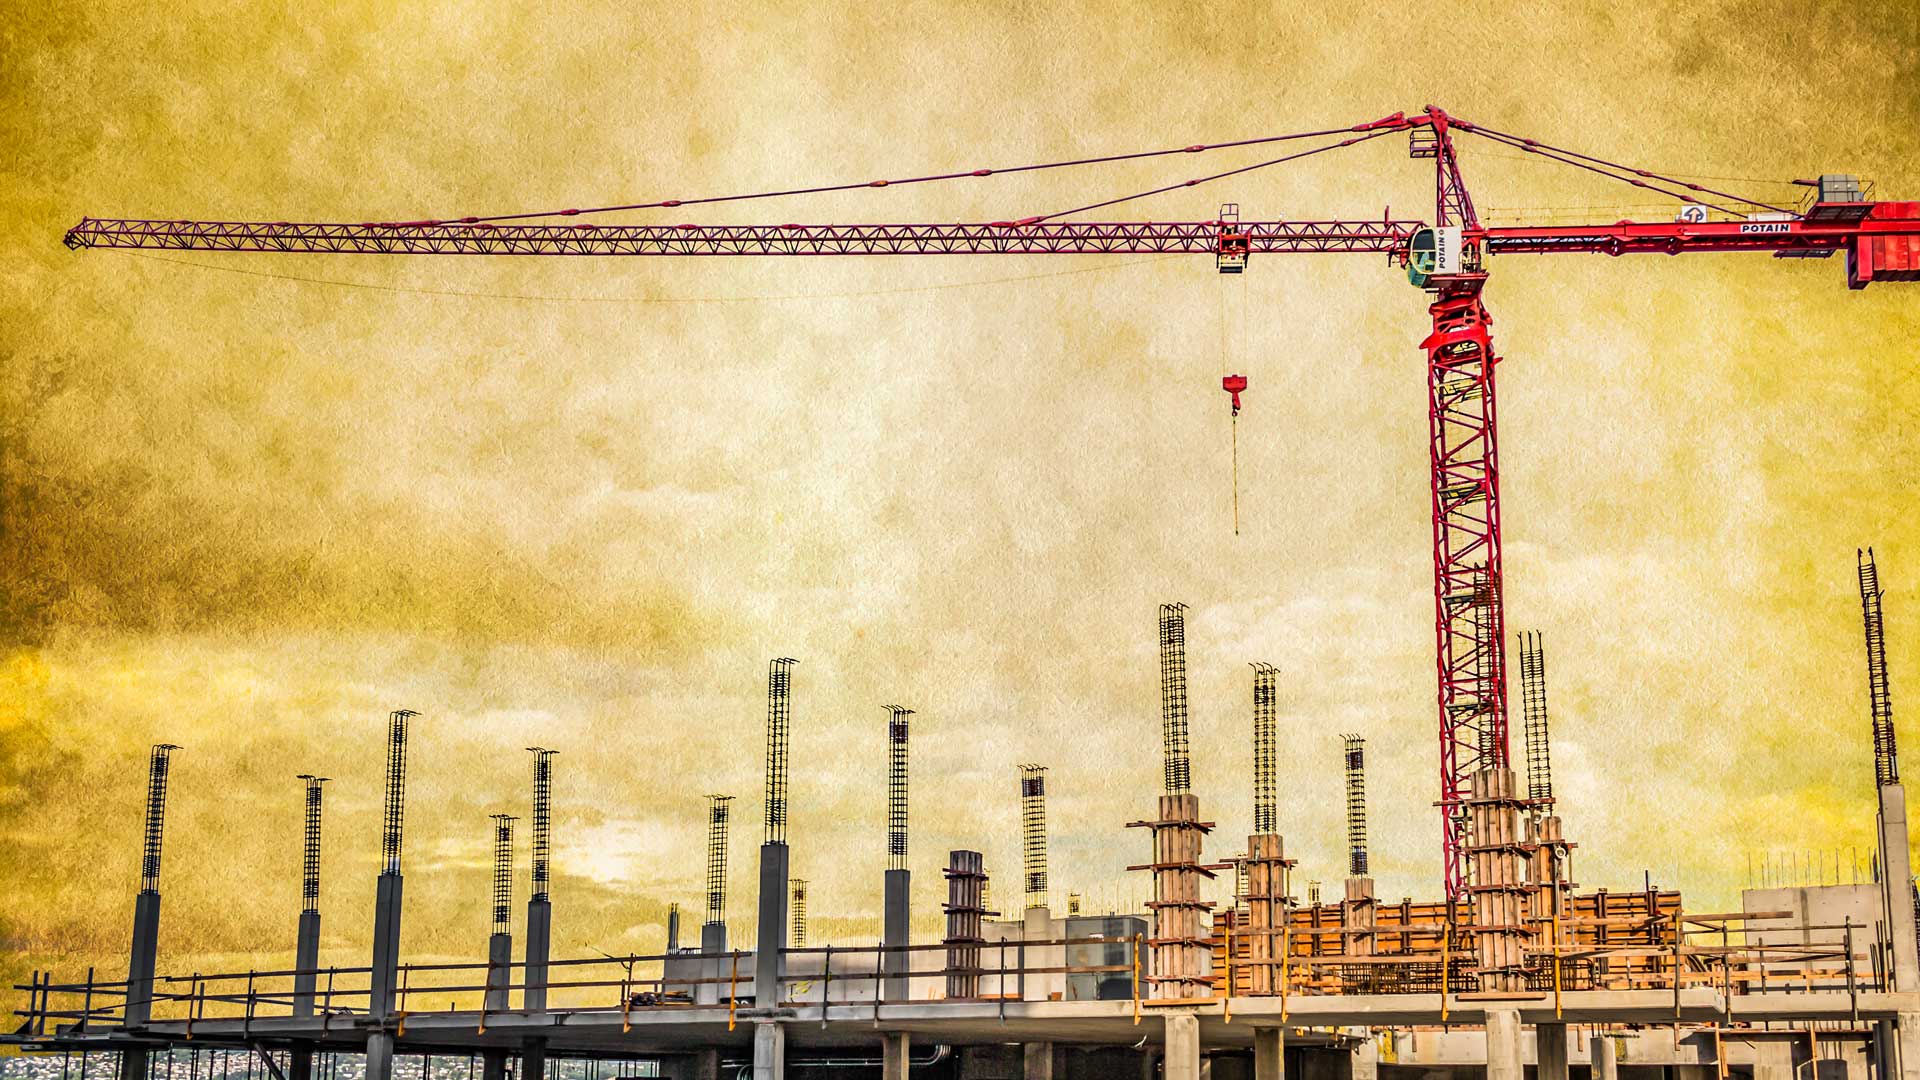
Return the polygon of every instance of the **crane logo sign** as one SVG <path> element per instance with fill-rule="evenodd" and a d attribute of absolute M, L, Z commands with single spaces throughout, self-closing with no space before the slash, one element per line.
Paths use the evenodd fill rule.
<path fill-rule="evenodd" d="M 1776 222 L 1741 223 L 1739 231 L 1742 234 L 1762 234 L 1787 233 L 1791 231 L 1789 222 L 1780 221 Z"/>

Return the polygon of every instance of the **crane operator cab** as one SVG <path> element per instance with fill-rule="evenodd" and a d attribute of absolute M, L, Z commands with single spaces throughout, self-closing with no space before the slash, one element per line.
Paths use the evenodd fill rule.
<path fill-rule="evenodd" d="M 1407 274 L 1410 282 L 1417 288 L 1428 289 L 1432 278 L 1471 270 L 1462 239 L 1462 229 L 1456 226 L 1436 227 L 1423 226 L 1415 231 L 1410 239 L 1406 261 Z"/>
<path fill-rule="evenodd" d="M 1250 251 L 1250 236 L 1240 228 L 1237 203 L 1222 204 L 1219 219 L 1216 223 L 1216 268 L 1220 274 L 1238 274 L 1244 272 Z"/>

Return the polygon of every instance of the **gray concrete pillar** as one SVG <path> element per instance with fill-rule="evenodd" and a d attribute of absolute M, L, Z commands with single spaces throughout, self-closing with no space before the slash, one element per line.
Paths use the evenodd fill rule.
<path fill-rule="evenodd" d="M 142 890 L 137 896 L 130 953 L 127 995 L 124 1011 L 124 1022 L 128 1027 L 146 1023 L 151 1017 L 151 1007 L 157 959 L 157 940 L 160 920 L 161 898 L 159 892 Z"/>
<path fill-rule="evenodd" d="M 702 960 L 698 967 L 698 978 L 704 980 L 692 988 L 695 1004 L 711 1005 L 719 1003 L 727 988 L 721 983 L 710 981 L 727 977 L 731 973 L 728 961 L 716 959 Z M 702 925 L 700 951 L 703 955 L 716 957 L 727 951 L 727 928 L 724 923 L 712 922 Z"/>
<path fill-rule="evenodd" d="M 1200 1080 L 1200 1046 L 1197 1014 L 1182 1011 L 1164 1013 L 1164 1080 Z"/>
<path fill-rule="evenodd" d="M 369 1015 L 378 1018 L 390 1016 L 394 1010 L 397 975 L 403 883 L 400 873 L 388 871 L 377 878 L 373 949 L 370 978 Z"/>
<path fill-rule="evenodd" d="M 760 854 L 757 932 L 753 981 L 756 1006 L 762 1008 L 778 1007 L 782 992 L 780 977 L 784 970 L 784 952 L 787 940 L 787 902 L 789 851 L 785 842 L 763 843 Z"/>
<path fill-rule="evenodd" d="M 1908 844 L 1907 810 L 1903 784 L 1894 784 L 1878 788 L 1879 804 L 1877 819 L 1883 901 L 1886 911 L 1892 961 L 1893 989 L 1899 992 L 1920 992 L 1920 946 L 1917 942 L 1912 895 L 1912 878 Z"/>
<path fill-rule="evenodd" d="M 1794 1080 L 1795 1068 L 1793 1059 L 1794 1043 L 1781 1039 L 1754 1042 L 1749 1044 L 1753 1055 L 1753 1080 Z"/>
<path fill-rule="evenodd" d="M 314 999 L 317 983 L 318 954 L 321 928 L 319 912 L 315 911 L 303 911 L 298 921 L 292 1015 L 298 1017 L 311 1017 L 314 1011 Z"/>
<path fill-rule="evenodd" d="M 1049 1043 L 1024 1043 L 1024 1061 L 1023 1076 L 1024 1080 L 1053 1080 L 1054 1049 L 1053 1044 Z"/>
<path fill-rule="evenodd" d="M 299 1044 L 289 1048 L 287 1080 L 313 1080 L 313 1060 L 314 1050 L 310 1044 Z"/>
<path fill-rule="evenodd" d="M 528 1012 L 542 1012 L 547 1008 L 547 989 L 551 932 L 551 903 L 544 899 L 529 900 L 527 908 L 522 1004 Z"/>
<path fill-rule="evenodd" d="M 753 1080 L 784 1080 L 785 1062 L 785 1031 L 783 1026 L 774 1021 L 760 1021 L 755 1024 L 754 1039 Z M 782 872 L 778 891 L 784 892 L 785 885 L 784 862 L 782 858 Z M 783 849 L 786 845 L 777 845 Z"/>
<path fill-rule="evenodd" d="M 519 1080 L 545 1080 L 546 1071 L 547 1039 L 540 1037 L 527 1039 L 522 1056 L 522 1068 Z"/>
<path fill-rule="evenodd" d="M 908 1035 L 904 1032 L 882 1034 L 882 1058 L 883 1080 L 906 1080 L 909 1070 L 910 1041 Z"/>
<path fill-rule="evenodd" d="M 1485 1031 L 1487 1047 L 1487 1080 L 1525 1080 L 1521 1049 L 1521 1028 L 1518 1011 L 1514 1009 L 1489 1009 L 1485 1015 Z"/>
<path fill-rule="evenodd" d="M 707 1048 L 699 1051 L 695 1061 L 694 1077 L 698 1080 L 721 1080 L 721 1060 L 719 1048 Z"/>
<path fill-rule="evenodd" d="M 1569 1066 L 1568 1034 L 1565 1023 L 1542 1023 L 1535 1026 L 1536 1080 L 1568 1080 Z"/>
<path fill-rule="evenodd" d="M 488 1011 L 506 1011 L 509 1007 L 509 989 L 512 982 L 512 939 L 510 934 L 496 933 L 489 937 L 488 962 L 484 1008 Z"/>
<path fill-rule="evenodd" d="M 1147 1047 L 1142 1050 L 1140 1080 L 1158 1080 L 1158 1068 L 1160 1053 L 1152 1047 Z"/>
<path fill-rule="evenodd" d="M 884 956 L 886 978 L 884 992 L 886 1001 L 907 1001 L 912 993 L 910 982 L 904 975 L 910 968 L 910 954 L 903 951 L 910 943 L 910 870 L 889 868 L 884 877 L 884 908 L 883 941 L 887 951 Z"/>
<path fill-rule="evenodd" d="M 1590 1080 L 1618 1080 L 1617 1047 L 1614 1037 L 1604 1034 L 1596 1034 L 1591 1038 L 1589 1051 L 1590 1059 Z"/>
<path fill-rule="evenodd" d="M 1379 1071 L 1378 1058 L 1378 1048 L 1371 1037 L 1366 1037 L 1352 1047 L 1349 1053 L 1349 1075 L 1352 1080 L 1378 1080 Z"/>
<path fill-rule="evenodd" d="M 1284 1029 L 1277 1027 L 1254 1028 L 1254 1080 L 1284 1080 L 1285 1075 L 1284 1054 Z"/>
<path fill-rule="evenodd" d="M 1888 1075 L 1897 1075 L 1903 1080 L 1920 1080 L 1920 1012 L 1903 1012 L 1897 1014 L 1895 1026 L 1895 1055 L 1898 1067 L 1897 1074 L 1888 1069 Z"/>
<path fill-rule="evenodd" d="M 381 1030 L 369 1032 L 366 1053 L 366 1080 L 391 1080 L 394 1050 L 394 1037 L 392 1032 Z"/>
<path fill-rule="evenodd" d="M 507 1052 L 501 1049 L 486 1049 L 481 1052 L 482 1070 L 481 1075 L 483 1080 L 506 1080 Z"/>
<path fill-rule="evenodd" d="M 127 1048 L 121 1052 L 118 1080 L 146 1080 L 148 1069 L 148 1051 L 143 1048 Z"/>

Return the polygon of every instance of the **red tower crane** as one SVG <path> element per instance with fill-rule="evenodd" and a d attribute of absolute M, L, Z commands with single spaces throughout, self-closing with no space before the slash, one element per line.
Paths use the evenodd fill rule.
<path fill-rule="evenodd" d="M 1470 889 L 1464 813 L 1473 771 L 1508 763 L 1495 380 L 1497 362 L 1482 296 L 1490 256 L 1535 253 L 1668 254 L 1753 251 L 1781 258 L 1845 258 L 1848 287 L 1920 279 L 1920 202 L 1872 201 L 1852 176 L 1828 175 L 1799 183 L 1811 189 L 1801 208 L 1789 209 L 1473 124 L 1431 106 L 1347 127 L 1068 161 L 742 194 L 540 212 L 360 224 L 85 218 L 65 235 L 66 246 L 235 252 L 619 256 L 759 256 L 1187 253 L 1212 255 L 1220 273 L 1240 273 L 1254 255 L 1327 252 L 1384 254 L 1430 295 L 1431 331 L 1419 345 L 1427 359 L 1435 647 L 1445 885 L 1450 899 Z M 991 222 L 930 224 L 610 225 L 554 219 L 950 181 L 1297 141 L 1320 140 L 1284 156 L 1059 212 Z M 1435 162 L 1434 220 L 1239 221 L 1237 211 L 1198 222 L 1099 222 L 1059 220 L 1133 200 L 1236 176 L 1404 131 L 1412 157 Z M 1454 137 L 1463 133 L 1677 200 L 1682 209 L 1676 220 L 1585 225 L 1483 226 L 1461 174 Z"/>

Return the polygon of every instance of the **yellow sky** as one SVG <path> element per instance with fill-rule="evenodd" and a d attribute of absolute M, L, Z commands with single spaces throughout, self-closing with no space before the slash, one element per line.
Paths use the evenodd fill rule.
<path fill-rule="evenodd" d="M 660 261 L 166 255 L 65 251 L 59 234 L 84 214 L 366 221 L 692 196 L 1213 142 L 1359 121 L 1432 102 L 1491 125 L 1650 167 L 1745 179 L 1856 171 L 1889 197 L 1920 197 L 1920 17 L 1898 0 L 1812 12 L 1791 3 L 1415 7 L 1363 19 L 1337 7 L 919 4 L 638 9 L 365 4 L 243 14 L 194 3 L 12 11 L 0 55 L 8 165 L 1 197 L 6 673 L 0 692 L 0 973 L 124 962 L 147 744 L 177 742 L 162 969 L 211 969 L 291 955 L 301 771 L 329 774 L 326 963 L 365 962 L 386 710 L 417 708 L 407 859 L 410 957 L 477 957 L 483 941 L 488 812 L 526 813 L 529 743 L 557 747 L 556 951 L 658 949 L 665 904 L 699 901 L 702 792 L 739 794 L 734 911 L 750 910 L 767 657 L 796 656 L 792 856 L 821 937 L 872 938 L 884 855 L 884 704 L 916 707 L 913 865 L 920 913 L 935 913 L 945 850 L 978 847 L 1009 897 L 1018 859 L 1016 762 L 1049 763 L 1055 888 L 1126 900 L 1159 770 L 1154 605 L 1188 602 L 1196 789 L 1229 840 L 1249 819 L 1249 660 L 1281 668 L 1281 825 L 1306 878 L 1340 878 L 1339 731 L 1370 737 L 1375 870 L 1384 896 L 1432 895 L 1438 875 L 1421 297 L 1377 257 L 1264 257 L 1236 280 L 1197 257 Z M 1838 261 L 1511 256 L 1487 289 L 1499 347 L 1509 626 L 1546 634 L 1561 805 L 1583 886 L 1638 887 L 1644 869 L 1712 905 L 1732 901 L 1751 854 L 1869 846 L 1871 770 L 1852 553 L 1868 542 L 1882 551 L 1895 702 L 1920 683 L 1920 527 L 1914 514 L 1920 291 L 1887 284 L 1849 294 Z M 1431 214 L 1430 177 L 1397 138 L 1120 209 L 1120 218 L 1205 219 L 1230 199 L 1250 218 Z M 713 210 L 699 221 L 979 220 L 1046 212 L 1185 176 L 1180 160 Z M 1467 179 L 1489 214 L 1667 215 L 1628 192 L 1470 142 Z M 1239 433 L 1243 532 L 1231 533 L 1224 368 L 1252 378 Z"/>

